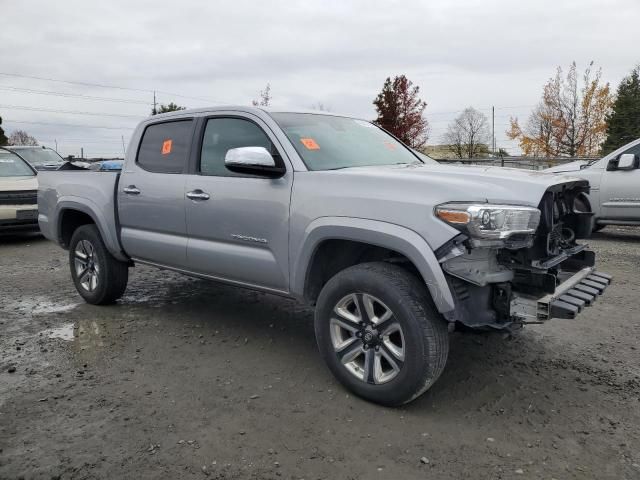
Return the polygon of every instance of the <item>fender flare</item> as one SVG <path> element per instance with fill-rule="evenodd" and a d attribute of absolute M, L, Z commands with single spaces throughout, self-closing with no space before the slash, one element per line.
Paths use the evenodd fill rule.
<path fill-rule="evenodd" d="M 321 217 L 310 223 L 305 230 L 303 236 L 304 240 L 297 253 L 292 255 L 291 292 L 301 299 L 304 295 L 307 276 L 315 254 L 320 244 L 327 240 L 347 240 L 365 243 L 393 250 L 405 256 L 411 261 L 421 274 L 431 294 L 433 300 L 439 312 L 446 313 L 456 309 L 452 293 L 441 268 L 432 249 L 425 239 L 414 231 L 395 224 L 373 220 L 347 217 Z"/>
<path fill-rule="evenodd" d="M 115 231 L 116 226 L 115 219 L 107 219 L 101 212 L 99 206 L 89 199 L 71 196 L 64 196 L 57 202 L 54 216 L 57 220 L 55 227 L 56 228 L 55 237 L 60 244 L 62 244 L 61 233 L 61 228 L 64 212 L 68 210 L 73 210 L 81 212 L 87 215 L 91 218 L 98 229 L 105 246 L 114 257 L 121 261 L 130 261 L 123 252 Z"/>

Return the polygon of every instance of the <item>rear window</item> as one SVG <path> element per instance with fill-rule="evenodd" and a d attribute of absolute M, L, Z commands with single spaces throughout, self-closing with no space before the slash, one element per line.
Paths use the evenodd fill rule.
<path fill-rule="evenodd" d="M 138 153 L 137 162 L 143 169 L 158 173 L 182 173 L 186 167 L 188 153 L 191 142 L 193 121 L 189 119 L 162 123 L 150 125 L 145 129 Z"/>

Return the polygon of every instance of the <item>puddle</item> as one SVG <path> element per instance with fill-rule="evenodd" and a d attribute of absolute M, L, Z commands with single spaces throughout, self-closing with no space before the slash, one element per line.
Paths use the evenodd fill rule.
<path fill-rule="evenodd" d="M 53 339 L 58 338 L 67 341 L 72 341 L 74 338 L 74 323 L 69 323 L 63 325 L 60 327 L 46 331 L 48 338 Z"/>

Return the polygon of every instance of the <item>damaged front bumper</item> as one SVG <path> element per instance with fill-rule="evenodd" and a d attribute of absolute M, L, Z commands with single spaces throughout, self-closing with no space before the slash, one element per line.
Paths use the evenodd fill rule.
<path fill-rule="evenodd" d="M 514 292 L 510 303 L 510 312 L 514 321 L 531 322 L 540 322 L 552 318 L 573 319 L 581 312 L 584 307 L 592 305 L 598 296 L 602 294 L 611 282 L 612 276 L 596 271 L 594 267 L 586 267 L 581 270 L 569 276 L 557 286 L 554 293 L 538 298 L 525 294 Z"/>

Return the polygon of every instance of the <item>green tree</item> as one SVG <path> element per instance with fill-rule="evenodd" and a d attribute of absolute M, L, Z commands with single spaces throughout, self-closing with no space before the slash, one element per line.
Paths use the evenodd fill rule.
<path fill-rule="evenodd" d="M 428 138 L 429 128 L 428 121 L 422 116 L 427 104 L 419 98 L 419 87 L 414 85 L 405 75 L 399 75 L 392 80 L 388 76 L 381 91 L 373 102 L 375 106 L 378 116 L 374 122 L 397 137 L 408 146 L 419 149 L 425 145 Z"/>
<path fill-rule="evenodd" d="M 187 107 L 177 105 L 173 102 L 171 102 L 167 105 L 162 104 L 157 108 L 153 107 L 151 114 L 153 115 L 171 112 L 183 110 L 187 109 L 185 108 Z"/>
<path fill-rule="evenodd" d="M 638 66 L 628 76 L 623 79 L 618 87 L 616 98 L 611 112 L 607 117 L 607 137 L 602 149 L 603 155 L 615 150 L 627 143 L 640 137 L 640 66 Z"/>
<path fill-rule="evenodd" d="M 4 132 L 4 131 L 1 126 L 2 124 L 2 119 L 0 116 L 0 146 L 3 146 L 7 144 L 8 139 Z"/>

